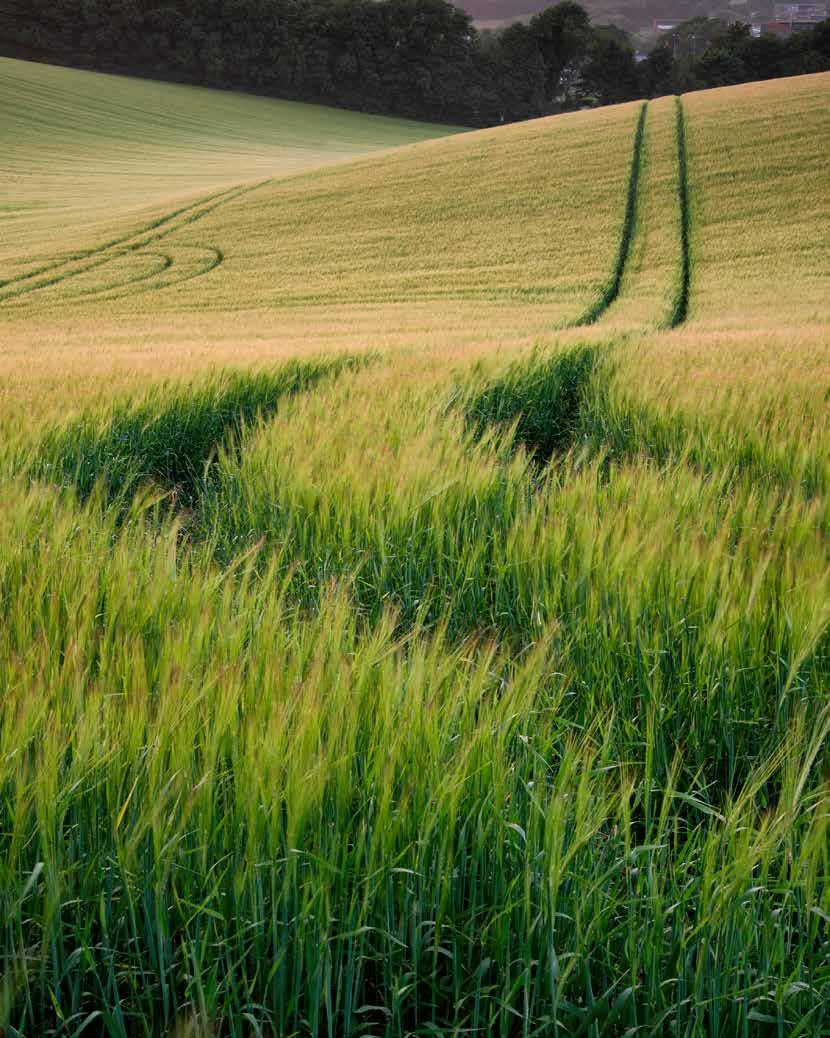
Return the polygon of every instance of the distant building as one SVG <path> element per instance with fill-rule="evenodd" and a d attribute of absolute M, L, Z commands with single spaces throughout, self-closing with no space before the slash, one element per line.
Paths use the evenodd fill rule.
<path fill-rule="evenodd" d="M 757 38 L 764 34 L 769 34 L 781 37 L 786 37 L 790 35 L 792 31 L 788 23 L 773 21 L 768 21 L 764 22 L 756 22 L 751 24 L 751 33 L 752 37 Z"/>
<path fill-rule="evenodd" d="M 817 24 L 827 18 L 827 4 L 797 2 L 799 3 L 775 3 L 774 8 L 774 21 L 780 22 Z"/>
<path fill-rule="evenodd" d="M 752 35 L 757 37 L 764 33 L 768 33 L 780 36 L 788 36 L 792 33 L 804 31 L 811 29 L 828 17 L 828 9 L 825 4 L 811 3 L 775 3 L 774 8 L 774 15 L 772 20 L 763 22 L 754 22 L 751 27 Z"/>

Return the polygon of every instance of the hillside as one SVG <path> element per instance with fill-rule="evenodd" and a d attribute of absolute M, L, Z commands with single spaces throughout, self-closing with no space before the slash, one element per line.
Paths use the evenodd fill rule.
<path fill-rule="evenodd" d="M 275 114 L 272 144 L 248 155 L 235 134 L 210 141 L 203 155 L 183 132 L 150 146 L 143 141 L 163 112 L 146 108 L 136 126 L 127 121 L 115 141 L 127 152 L 120 167 L 90 161 L 106 144 L 79 143 L 79 151 L 51 161 L 54 128 L 15 139 L 8 157 L 23 179 L 4 187 L 19 212 L 8 214 L 0 305 L 14 332 L 0 361 L 8 380 L 55 370 L 53 348 L 71 365 L 80 354 L 90 377 L 144 360 L 158 374 L 199 363 L 330 346 L 417 344 L 427 336 L 432 342 L 523 342 L 579 320 L 601 296 L 614 266 L 624 214 L 639 103 L 556 117 L 424 144 L 353 165 L 286 178 L 291 168 L 436 131 L 409 124 L 219 93 L 213 111 L 219 127 L 224 106 L 252 104 Z M 694 94 L 685 111 L 702 114 L 689 124 L 689 166 L 694 179 L 695 255 L 704 250 L 689 302 L 693 319 L 712 313 L 720 323 L 758 321 L 770 307 L 826 319 L 818 198 L 825 127 L 824 75 Z M 663 99 L 650 104 L 645 124 L 639 221 L 626 278 L 644 261 L 665 295 L 638 314 L 637 324 L 656 326 L 664 321 L 678 261 L 676 241 L 661 258 L 638 259 L 643 240 L 677 234 L 677 166 L 673 105 Z M 43 175 L 55 179 L 65 194 L 58 219 L 38 207 Z M 116 79 L 124 90 L 169 91 L 176 102 L 213 93 Z M 733 229 L 752 225 L 748 254 L 733 265 L 730 248 L 743 237 Z M 106 77 L 107 119 L 134 118 L 136 110 L 111 105 L 112 81 Z M 95 75 L 33 66 L 36 75 L 96 79 Z M 206 178 L 199 195 L 182 171 L 194 167 Z M 41 342 L 33 360 L 22 369 L 14 342 L 24 351 Z M 764 176 L 747 180 L 736 172 L 761 167 L 771 148 Z M 725 118 L 748 130 L 745 135 L 721 135 Z M 5 139 L 12 140 L 17 115 L 6 108 Z M 315 115 L 302 140 L 296 122 L 306 111 Z M 104 120 L 86 128 L 110 142 Z M 34 75 L 27 65 L 22 67 L 21 97 Z M 159 157 L 175 147 L 180 167 Z M 805 187 L 795 196 L 791 184 L 794 170 Z M 725 196 L 736 215 L 720 215 Z M 661 162 L 665 186 L 653 185 Z M 136 201 L 160 193 L 156 206 Z M 790 165 L 780 158 L 798 146 Z M 325 137 L 326 118 L 338 129 Z M 228 181 L 233 169 L 249 177 Z"/>
<path fill-rule="evenodd" d="M 821 1034 L 830 1022 L 830 790 L 830 419 L 830 216 L 825 199 L 830 73 L 690 94 L 435 138 L 435 128 L 255 101 L 249 124 L 228 109 L 249 99 L 198 92 L 211 114 L 209 144 L 165 115 L 198 96 L 119 80 L 122 89 L 158 91 L 113 111 L 110 79 L 86 77 L 84 109 L 102 110 L 95 144 L 70 129 L 58 150 L 29 77 L 65 74 L 3 63 L 29 113 L 25 137 L 0 108 L 0 136 L 19 181 L 2 189 L 15 240 L 0 253 L 0 603 L 0 963 L 0 1029 L 15 1033 L 368 1035 L 439 1034 Z M 275 122 L 262 142 L 261 111 Z"/>
<path fill-rule="evenodd" d="M 105 236 L 116 233 L 122 219 L 141 218 L 244 182 L 293 173 L 451 132 L 450 128 L 387 118 L 371 117 L 324 107 L 89 72 L 0 58 L 0 149 L 4 155 L 0 191 L 3 234 L 0 238 L 0 272 L 45 241 L 67 240 L 69 248 L 85 245 L 91 228 Z"/>
<path fill-rule="evenodd" d="M 156 376 L 201 364 L 314 348 L 320 340 L 345 347 L 417 342 L 426 330 L 468 344 L 472 335 L 488 340 L 503 334 L 522 341 L 581 315 L 599 295 L 613 265 L 629 177 L 637 104 L 484 131 L 392 152 L 378 160 L 285 178 L 286 167 L 298 160 L 295 151 L 275 145 L 274 176 L 266 178 L 267 157 L 258 155 L 246 181 L 182 199 L 182 183 L 157 178 L 152 148 L 136 149 L 134 179 L 172 192 L 161 204 L 134 212 L 118 176 L 104 178 L 116 196 L 100 193 L 107 213 L 91 221 L 87 202 L 99 195 L 83 163 L 78 176 L 60 175 L 61 189 L 73 199 L 62 211 L 86 218 L 82 232 L 70 218 L 40 220 L 36 209 L 12 224 L 17 232 L 6 240 L 11 261 L 1 270 L 0 307 L 13 331 L 0 362 L 7 386 L 36 377 L 55 378 L 57 358 L 81 361 L 86 382 L 143 360 Z M 47 166 L 51 138 L 42 133 L 27 151 L 26 141 L 12 152 L 21 170 Z M 347 135 L 361 117 L 339 112 L 341 138 L 329 138 L 329 156 L 338 156 L 351 145 Z M 429 134 L 429 128 L 367 118 L 364 133 L 379 132 Z M 18 205 L 43 193 L 38 178 L 28 176 L 13 195 Z M 602 172 L 586 181 L 581 169 L 603 166 Z M 215 150 L 236 155 L 234 138 Z M 200 161 L 180 151 L 182 167 Z M 308 107 L 286 105 L 289 115 Z M 589 222 L 572 219 L 581 209 Z"/>

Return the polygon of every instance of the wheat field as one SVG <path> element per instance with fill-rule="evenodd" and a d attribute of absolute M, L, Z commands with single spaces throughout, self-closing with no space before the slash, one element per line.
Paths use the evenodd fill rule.
<path fill-rule="evenodd" d="M 0 603 L 0 1030 L 10 1035 L 683 1035 L 822 1035 L 830 1025 L 830 498 L 830 223 L 825 190 L 830 75 L 809 76 L 588 111 L 470 133 L 2 60 L 0 138 L 7 143 L 0 255 Z M 58 98 L 75 113 L 54 137 Z"/>

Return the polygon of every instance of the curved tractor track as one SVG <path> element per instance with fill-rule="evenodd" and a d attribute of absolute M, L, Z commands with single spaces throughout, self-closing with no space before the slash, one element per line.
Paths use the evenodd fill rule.
<path fill-rule="evenodd" d="M 68 298 L 73 299 L 94 297 L 109 300 L 167 287 L 202 276 L 217 268 L 224 260 L 224 252 L 217 245 L 194 242 L 169 242 L 165 250 L 152 248 L 228 203 L 267 184 L 268 180 L 249 185 L 228 189 L 167 213 L 126 235 L 48 262 L 35 269 L 0 281 L 0 303 L 10 301 L 82 278 L 86 274 L 110 266 L 117 266 L 127 259 L 146 259 L 152 261 L 137 272 L 129 263 L 125 272 L 106 283 L 87 287 L 82 283 Z"/>

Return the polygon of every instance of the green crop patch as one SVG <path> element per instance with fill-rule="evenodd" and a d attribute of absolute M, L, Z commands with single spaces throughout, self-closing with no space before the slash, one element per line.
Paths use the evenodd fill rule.
<path fill-rule="evenodd" d="M 538 463 L 545 464 L 556 454 L 565 452 L 573 445 L 581 424 L 581 413 L 586 387 L 596 365 L 596 350 L 588 347 L 580 347 L 549 357 L 534 355 L 528 360 L 513 362 L 501 376 L 471 393 L 464 406 L 469 423 L 480 436 L 490 427 L 511 427 L 514 444 L 525 448 Z"/>
<path fill-rule="evenodd" d="M 606 467 L 644 458 L 669 471 L 679 464 L 688 465 L 706 476 L 725 476 L 724 493 L 730 493 L 731 480 L 743 480 L 776 494 L 796 493 L 808 500 L 821 497 L 827 490 L 823 459 L 805 452 L 784 457 L 768 448 L 762 434 L 748 435 L 736 445 L 729 428 L 682 412 L 651 408 L 615 390 L 614 376 L 620 362 L 615 357 L 615 341 L 611 339 L 596 346 L 580 346 L 547 355 L 535 352 L 530 357 L 511 362 L 496 378 L 474 377 L 471 385 L 460 391 L 464 413 L 477 438 L 492 430 L 509 432 L 513 448 L 522 447 L 540 467 L 577 448 L 581 464 L 599 458 Z"/>
<path fill-rule="evenodd" d="M 684 108 L 679 96 L 676 100 L 676 123 L 678 170 L 678 195 L 681 251 L 679 280 L 676 294 L 668 324 L 672 329 L 687 320 L 691 278 L 691 221 L 688 176 L 688 164 Z"/>
<path fill-rule="evenodd" d="M 142 401 L 117 404 L 107 413 L 92 412 L 51 431 L 40 445 L 29 470 L 33 477 L 76 488 L 81 499 L 88 497 L 100 481 L 110 499 L 127 496 L 143 483 L 151 482 L 175 493 L 177 504 L 194 505 L 206 465 L 219 446 L 234 447 L 242 431 L 257 418 L 271 416 L 281 400 L 366 362 L 366 357 L 336 356 L 328 358 L 288 364 L 272 372 L 222 373 L 202 383 L 183 389 L 172 387 L 157 389 Z"/>
<path fill-rule="evenodd" d="M 733 482 L 742 481 L 776 497 L 794 494 L 803 499 L 821 501 L 827 490 L 826 460 L 807 446 L 800 451 L 782 452 L 769 440 L 768 427 L 773 420 L 770 416 L 759 416 L 759 427 L 736 442 L 733 425 L 715 418 L 705 418 L 679 410 L 649 406 L 619 391 L 614 382 L 614 364 L 607 362 L 603 378 L 594 379 L 581 399 L 580 418 L 576 434 L 585 447 L 586 456 L 602 456 L 607 462 L 624 463 L 636 458 L 649 459 L 659 466 L 669 469 L 679 464 L 687 465 L 704 475 L 724 478 L 724 493 L 730 493 Z"/>

